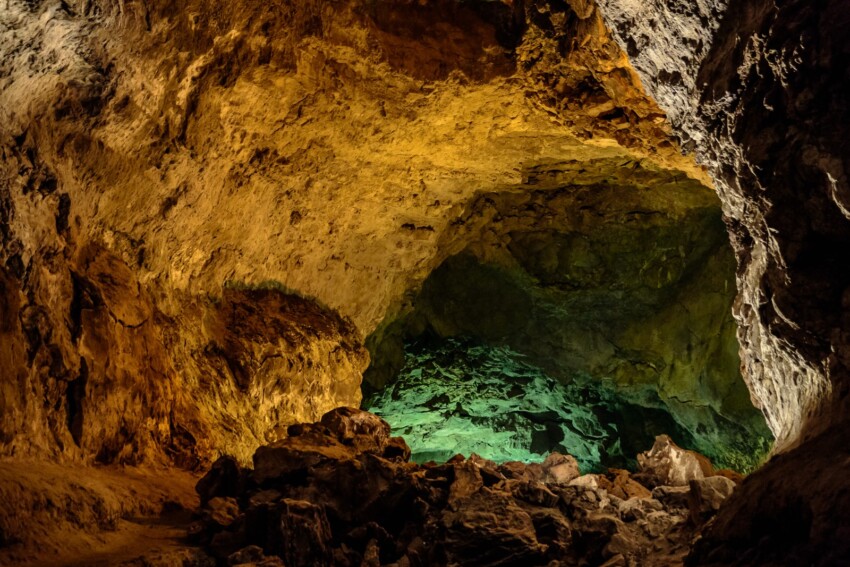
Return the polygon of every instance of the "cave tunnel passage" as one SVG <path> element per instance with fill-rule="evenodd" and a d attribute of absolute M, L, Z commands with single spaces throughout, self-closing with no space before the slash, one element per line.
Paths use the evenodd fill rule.
<path fill-rule="evenodd" d="M 679 444 L 709 456 L 716 466 L 747 472 L 760 465 L 773 441 L 761 412 L 754 408 L 740 373 L 736 326 L 730 310 L 735 294 L 735 264 L 715 194 L 700 186 L 671 183 L 660 187 L 591 186 L 480 195 L 457 226 L 462 252 L 446 258 L 396 316 L 389 317 L 367 341 L 373 361 L 364 378 L 364 407 L 384 417 L 411 445 L 414 461 L 445 460 L 456 454 L 476 453 L 499 462 L 540 460 L 552 450 L 574 455 L 586 473 L 610 467 L 633 468 L 637 453 L 648 450 L 657 434 L 667 433 Z"/>

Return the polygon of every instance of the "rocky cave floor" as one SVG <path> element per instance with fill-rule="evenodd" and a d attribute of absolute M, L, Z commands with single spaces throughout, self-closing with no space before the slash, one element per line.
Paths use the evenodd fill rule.
<path fill-rule="evenodd" d="M 603 565 L 608 566 L 681 565 L 702 529 L 743 478 L 730 470 L 715 471 L 707 457 L 677 447 L 667 436 L 659 436 L 650 450 L 638 456 L 638 472 L 610 469 L 604 474 L 582 474 L 574 457 L 553 452 L 541 463 L 496 463 L 474 455 L 467 458 L 459 455 L 442 464 L 410 462 L 410 449 L 401 437 L 391 437 L 389 424 L 376 415 L 347 407 L 325 413 L 318 423 L 289 426 L 287 438 L 256 450 L 252 470 L 228 456 L 220 458 L 203 478 L 179 471 L 143 471 L 133 468 L 70 468 L 56 465 L 0 463 L 0 475 L 28 481 L 7 484 L 4 501 L 17 504 L 18 526 L 10 524 L 7 509 L 0 562 L 41 565 L 262 565 L 266 566 L 377 565 Z M 14 541 L 15 528 L 26 531 Z"/>

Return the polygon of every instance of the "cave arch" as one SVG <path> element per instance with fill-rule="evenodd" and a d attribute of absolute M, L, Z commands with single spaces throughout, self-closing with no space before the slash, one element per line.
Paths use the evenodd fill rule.
<path fill-rule="evenodd" d="M 710 456 L 718 465 L 748 471 L 759 465 L 769 450 L 771 437 L 760 412 L 753 407 L 741 375 L 735 322 L 730 311 L 735 295 L 735 264 L 716 195 L 697 181 L 631 165 L 638 172 L 631 181 L 601 179 L 587 184 L 565 183 L 558 177 L 569 167 L 556 162 L 529 168 L 525 185 L 517 190 L 481 192 L 454 222 L 457 228 L 446 240 L 455 251 L 432 272 L 399 315 L 391 317 L 366 341 L 373 360 L 364 377 L 364 407 L 386 417 L 413 444 L 414 456 L 422 459 L 478 451 L 486 458 L 530 460 L 551 450 L 574 453 L 585 468 L 625 467 L 661 433 L 672 433 L 680 443 Z M 499 390 L 484 399 L 462 382 L 481 379 L 478 391 Z M 494 428 L 479 427 L 495 406 L 500 407 Z M 500 388 L 498 373 L 481 369 L 502 365 L 507 386 Z M 515 400 L 504 408 L 500 396 Z M 480 440 L 490 430 L 493 443 Z M 505 446 L 506 432 L 516 431 Z"/>

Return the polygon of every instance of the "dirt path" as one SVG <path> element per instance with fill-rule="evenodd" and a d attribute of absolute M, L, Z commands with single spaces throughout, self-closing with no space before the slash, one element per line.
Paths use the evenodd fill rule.
<path fill-rule="evenodd" d="M 170 469 L 144 469 L 125 467 L 89 467 L 28 461 L 0 460 L 0 527 L 0 565 L 30 565 L 36 567 L 82 567 L 128 565 L 165 566 L 169 565 L 202 564 L 200 551 L 184 542 L 185 530 L 198 503 L 194 488 L 198 476 L 183 471 Z"/>

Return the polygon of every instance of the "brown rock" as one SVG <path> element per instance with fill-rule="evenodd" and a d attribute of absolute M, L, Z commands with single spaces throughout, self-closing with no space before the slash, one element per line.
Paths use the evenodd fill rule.
<path fill-rule="evenodd" d="M 213 498 L 218 497 L 232 497 L 237 495 L 240 487 L 240 470 L 237 461 L 229 456 L 223 456 L 217 459 L 205 476 L 200 479 L 196 486 L 196 491 L 200 497 L 202 507 Z"/>
<path fill-rule="evenodd" d="M 522 481 L 508 480 L 503 484 L 517 500 L 544 507 L 554 507 L 559 500 L 559 496 L 550 490 L 548 486 L 542 483 L 535 481 Z"/>
<path fill-rule="evenodd" d="M 367 544 L 360 567 L 381 567 L 380 556 L 380 550 L 376 539 L 371 539 Z"/>
<path fill-rule="evenodd" d="M 408 462 L 410 460 L 411 452 L 410 448 L 402 437 L 391 437 L 383 451 L 383 456 L 388 459 L 404 462 Z"/>
<path fill-rule="evenodd" d="M 546 548 L 537 541 L 534 525 L 529 515 L 513 502 L 508 494 L 484 488 L 470 497 L 458 510 L 444 513 L 442 522 L 446 529 L 445 542 L 447 557 L 450 563 L 469 564 L 473 562 L 480 564 L 529 565 L 540 564 Z"/>
<path fill-rule="evenodd" d="M 636 481 L 632 479 L 628 471 L 617 469 L 609 469 L 607 476 L 598 476 L 598 487 L 604 489 L 613 495 L 624 500 L 628 500 L 632 498 L 651 498 L 651 492 L 645 487 Z"/>
<path fill-rule="evenodd" d="M 322 416 L 320 423 L 329 429 L 343 445 L 351 445 L 359 452 L 371 452 L 377 454 L 383 453 L 390 441 L 390 426 L 385 420 L 371 413 L 351 407 L 341 407 L 332 410 Z"/>
<path fill-rule="evenodd" d="M 550 508 L 533 508 L 528 511 L 534 526 L 537 542 L 548 546 L 547 557 L 566 557 L 573 549 L 572 532 L 569 522 L 559 510 Z"/>
<path fill-rule="evenodd" d="M 266 559 L 262 547 L 251 545 L 233 553 L 227 559 L 228 565 L 232 566 L 256 564 Z"/>
<path fill-rule="evenodd" d="M 498 466 L 497 471 L 505 477 L 509 479 L 522 480 L 531 480 L 534 476 L 526 464 L 518 461 L 509 461 Z"/>
<path fill-rule="evenodd" d="M 205 515 L 212 521 L 222 527 L 226 527 L 233 523 L 240 515 L 240 509 L 238 503 L 235 498 L 215 497 L 206 504 Z"/>
<path fill-rule="evenodd" d="M 737 485 L 739 485 L 744 481 L 745 476 L 738 472 L 730 469 L 721 469 L 715 471 L 713 475 L 722 476 L 731 480 Z"/>
<path fill-rule="evenodd" d="M 301 434 L 295 437 L 288 438 L 271 445 L 260 447 L 253 456 L 254 467 L 253 478 L 257 483 L 262 484 L 277 479 L 284 479 L 293 475 L 299 475 L 324 463 L 354 459 L 357 447 L 343 444 L 336 435 L 330 435 L 326 427 L 316 424 L 307 425 Z"/>
<path fill-rule="evenodd" d="M 499 467 L 494 461 L 487 459 L 482 458 L 482 457 L 475 453 L 473 453 L 469 456 L 468 460 L 476 464 L 482 468 L 487 468 L 495 470 Z"/>
<path fill-rule="evenodd" d="M 641 472 L 652 475 L 658 479 L 658 483 L 663 485 L 680 486 L 687 485 L 689 481 L 705 478 L 704 469 L 710 466 L 706 459 L 694 452 L 685 450 L 679 447 L 666 435 L 658 435 L 652 448 L 644 453 L 639 454 L 637 458 Z"/>
<path fill-rule="evenodd" d="M 565 484 L 580 476 L 580 471 L 576 459 L 570 455 L 565 455 L 555 452 L 551 452 L 542 463 L 543 473 L 542 482 L 551 483 Z"/>
<path fill-rule="evenodd" d="M 480 469 L 477 465 L 469 461 L 465 461 L 454 464 L 452 468 L 453 472 L 453 479 L 449 491 L 449 504 L 456 507 L 463 505 L 461 502 L 480 490 L 484 485 Z"/>
<path fill-rule="evenodd" d="M 669 509 L 688 510 L 690 503 L 690 486 L 658 486 L 652 490 L 652 498 L 656 499 L 661 502 Z"/>
<path fill-rule="evenodd" d="M 600 487 L 600 475 L 592 474 L 586 474 L 578 477 L 569 482 L 569 486 L 579 486 L 589 488 L 596 488 Z"/>
<path fill-rule="evenodd" d="M 713 476 L 703 479 L 690 481 L 690 492 L 689 497 L 690 521 L 696 525 L 701 525 L 717 512 L 724 501 L 734 492 L 736 485 L 733 481 L 722 476 Z"/>
<path fill-rule="evenodd" d="M 275 529 L 267 543 L 267 549 L 272 553 L 281 557 L 287 567 L 322 567 L 332 565 L 333 553 L 331 543 L 332 533 L 324 512 L 321 507 L 306 501 L 283 499 L 274 510 L 274 521 L 269 527 Z"/>

